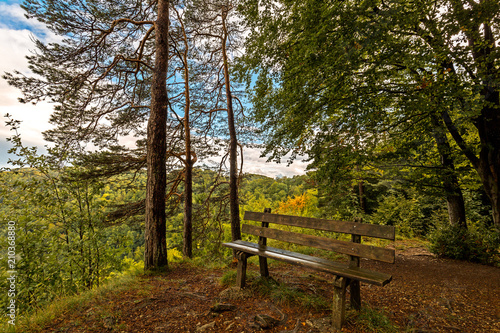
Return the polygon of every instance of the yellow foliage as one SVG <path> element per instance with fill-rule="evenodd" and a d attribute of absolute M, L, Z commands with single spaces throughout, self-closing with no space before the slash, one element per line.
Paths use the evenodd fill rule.
<path fill-rule="evenodd" d="M 313 192 L 315 191 L 307 191 L 302 194 L 294 197 L 290 197 L 286 200 L 279 203 L 276 213 L 280 214 L 300 216 L 307 216 L 312 217 L 317 210 L 317 199 Z"/>
<path fill-rule="evenodd" d="M 174 248 L 167 250 L 167 255 L 169 263 L 170 262 L 174 262 L 178 260 L 176 259 L 182 259 L 182 257 L 183 257 L 181 252 L 175 248 Z"/>

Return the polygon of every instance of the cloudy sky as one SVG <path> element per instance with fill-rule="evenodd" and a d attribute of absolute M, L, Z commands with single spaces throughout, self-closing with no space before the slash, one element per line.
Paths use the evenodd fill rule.
<path fill-rule="evenodd" d="M 24 12 L 19 6 L 20 0 L 0 0 L 0 51 L 0 74 L 16 70 L 29 75 L 29 71 L 25 57 L 35 49 L 32 40 L 33 36 L 47 42 L 55 41 L 56 39 L 43 25 L 34 20 L 27 20 L 24 16 Z M 45 144 L 41 133 L 51 127 L 48 121 L 52 108 L 51 104 L 43 103 L 35 105 L 19 104 L 18 99 L 21 95 L 17 89 L 10 87 L 4 79 L 0 78 L 0 167 L 7 166 L 8 157 L 7 150 L 12 146 L 5 140 L 14 134 L 5 124 L 5 115 L 9 114 L 15 119 L 22 121 L 19 131 L 25 146 L 38 146 L 42 151 Z M 244 172 L 261 174 L 272 177 L 281 176 L 289 176 L 303 174 L 306 164 L 300 160 L 296 160 L 289 168 L 285 160 L 282 164 L 272 163 L 266 163 L 265 159 L 260 157 L 260 151 L 253 149 L 246 149 L 244 156 Z"/>

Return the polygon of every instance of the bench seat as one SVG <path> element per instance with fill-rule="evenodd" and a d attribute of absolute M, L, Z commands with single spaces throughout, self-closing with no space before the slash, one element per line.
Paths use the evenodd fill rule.
<path fill-rule="evenodd" d="M 292 264 L 340 276 L 379 286 L 383 286 L 387 284 L 392 280 L 392 276 L 388 274 L 368 270 L 357 267 L 351 267 L 347 264 L 335 262 L 325 259 L 298 253 L 285 250 L 257 244 L 240 240 L 222 244 L 232 249 L 250 254 L 286 262 Z"/>

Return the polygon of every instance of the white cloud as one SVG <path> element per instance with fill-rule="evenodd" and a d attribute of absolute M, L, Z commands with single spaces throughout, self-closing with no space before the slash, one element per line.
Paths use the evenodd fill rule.
<path fill-rule="evenodd" d="M 38 21 L 25 19 L 23 10 L 17 5 L 8 5 L 0 2 L 0 10 L 2 17 L 0 24 L 0 47 L 2 51 L 0 55 L 0 73 L 18 71 L 24 74 L 30 74 L 26 57 L 35 48 L 32 39 L 34 33 L 45 40 L 53 41 L 57 39 Z M 50 128 L 48 121 L 49 117 L 52 112 L 52 106 L 47 103 L 40 103 L 36 105 L 19 104 L 18 99 L 21 95 L 20 91 L 16 88 L 9 86 L 6 80 L 0 78 L 0 166 L 5 166 L 8 159 L 7 151 L 10 146 L 5 140 L 14 134 L 5 124 L 6 119 L 2 116 L 8 113 L 15 119 L 22 121 L 19 131 L 25 145 L 43 147 L 45 143 L 41 133 Z"/>
<path fill-rule="evenodd" d="M 301 158 L 297 158 L 289 167 L 287 162 L 288 156 L 283 157 L 284 163 L 267 162 L 267 158 L 260 157 L 261 151 L 255 148 L 245 148 L 243 153 L 244 157 L 243 171 L 246 173 L 250 173 L 263 175 L 275 178 L 284 176 L 289 177 L 296 175 L 304 175 L 308 163 Z"/>

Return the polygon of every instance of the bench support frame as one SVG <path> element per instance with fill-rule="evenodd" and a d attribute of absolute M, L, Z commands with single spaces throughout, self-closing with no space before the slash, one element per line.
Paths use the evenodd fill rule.
<path fill-rule="evenodd" d="M 341 330 L 342 324 L 343 326 L 345 316 L 345 312 L 346 288 L 349 281 L 343 277 L 335 276 L 334 283 L 333 301 L 332 310 L 332 327 L 337 330 Z"/>
<path fill-rule="evenodd" d="M 245 287 L 246 281 L 247 257 L 248 259 L 249 255 L 248 254 L 244 252 L 238 251 L 237 254 L 238 261 L 237 268 L 237 279 L 236 277 L 237 286 L 241 289 Z"/>

